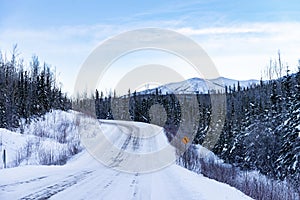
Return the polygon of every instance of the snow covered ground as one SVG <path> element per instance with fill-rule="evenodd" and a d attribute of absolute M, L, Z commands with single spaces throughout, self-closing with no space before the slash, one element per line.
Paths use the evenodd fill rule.
<path fill-rule="evenodd" d="M 130 166 L 127 159 L 137 158 L 129 155 L 144 155 L 148 153 L 158 152 L 167 147 L 167 143 L 164 134 L 155 126 L 131 122 L 111 122 L 113 123 L 102 122 L 100 126 L 106 140 L 112 143 L 110 150 L 114 150 L 119 149 L 119 152 L 104 152 L 105 158 L 109 158 L 109 155 L 118 155 L 118 165 L 108 167 L 97 160 L 104 158 L 98 156 L 94 151 L 93 156 L 86 150 L 72 157 L 65 165 L 61 166 L 23 165 L 18 167 L 5 169 L 0 170 L 0 200 L 13 199 L 44 199 L 48 198 L 55 199 L 154 199 L 193 199 L 197 200 L 208 199 L 225 199 L 232 200 L 251 199 L 236 189 L 225 184 L 220 183 L 187 170 L 177 165 L 173 162 L 167 165 L 158 165 L 162 168 L 146 173 L 137 170 L 130 173 L 118 170 L 125 166 Z M 89 138 L 94 138 L 97 143 L 101 137 L 96 132 L 88 134 Z M 13 138 L 23 137 L 15 135 L 19 133 L 5 132 L 6 139 L 10 133 Z M 168 147 L 167 155 L 174 153 L 172 147 Z M 117 161 L 112 157 L 106 161 Z M 6 147 L 11 145 L 6 141 Z M 173 155 L 169 161 L 176 157 Z M 160 164 L 166 164 L 163 162 L 156 162 Z M 133 162 L 133 167 L 137 164 Z"/>
<path fill-rule="evenodd" d="M 224 184 L 206 178 L 201 175 L 196 174 L 176 165 L 172 165 L 154 173 L 138 174 L 127 173 L 114 170 L 102 165 L 98 162 L 85 151 L 84 151 L 66 165 L 62 166 L 25 166 L 2 170 L 0 172 L 0 199 L 41 199 L 51 197 L 51 199 L 194 199 L 198 200 L 205 199 L 226 199 L 230 200 L 239 199 L 250 199 L 237 190 Z"/>
<path fill-rule="evenodd" d="M 0 163 L 0 169 L 4 167 L 2 156 L 4 149 L 6 152 L 6 159 L 7 167 L 15 167 L 21 165 L 28 165 L 32 164 L 36 165 L 49 164 L 62 164 L 71 156 L 82 150 L 82 146 L 80 146 L 79 128 L 78 121 L 79 118 L 76 112 L 72 111 L 66 112 L 56 110 L 46 114 L 46 115 L 41 118 L 36 119 L 28 125 L 24 125 L 15 132 L 0 128 L 0 152 L 1 156 Z"/>

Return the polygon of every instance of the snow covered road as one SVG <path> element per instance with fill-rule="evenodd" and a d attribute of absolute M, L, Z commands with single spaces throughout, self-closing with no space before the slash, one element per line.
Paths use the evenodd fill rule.
<path fill-rule="evenodd" d="M 189 171 L 173 163 L 166 166 L 159 170 L 147 173 L 131 172 L 132 173 L 116 170 L 121 166 L 128 166 L 128 159 L 134 159 L 130 155 L 137 152 L 146 154 L 150 152 L 155 152 L 159 149 L 165 147 L 166 143 L 161 141 L 164 136 L 156 127 L 144 126 L 131 122 L 104 122 L 102 130 L 107 133 L 108 140 L 112 142 L 118 152 L 104 152 L 105 158 L 108 158 L 110 154 L 115 156 L 108 159 L 108 161 L 112 161 L 110 167 L 105 166 L 98 161 L 85 150 L 81 153 L 74 157 L 65 166 L 24 166 L 15 168 L 0 170 L 0 200 L 13 199 L 106 199 L 111 200 L 144 199 L 152 199 L 156 200 L 171 199 L 189 199 L 202 200 L 206 199 L 219 200 L 223 199 L 234 200 L 251 199 L 237 190 L 229 186 L 204 177 Z M 150 138 L 146 130 L 156 131 Z M 145 137 L 136 137 L 136 134 L 144 135 Z M 168 153 L 172 152 L 170 147 Z"/>

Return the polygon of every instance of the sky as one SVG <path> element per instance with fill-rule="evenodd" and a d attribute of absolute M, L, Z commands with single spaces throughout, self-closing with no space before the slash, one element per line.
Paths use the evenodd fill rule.
<path fill-rule="evenodd" d="M 260 79 L 265 67 L 270 64 L 270 59 L 277 59 L 277 54 L 279 49 L 284 64 L 293 69 L 297 68 L 300 57 L 300 3 L 296 0 L 266 0 L 240 1 L 202 0 L 192 1 L 166 0 L 162 1 L 156 0 L 147 1 L 129 0 L 91 1 L 68 0 L 62 1 L 50 0 L 40 1 L 34 0 L 22 1 L 0 0 L 0 51 L 9 57 L 14 44 L 18 44 L 18 49 L 22 58 L 29 64 L 32 55 L 37 55 L 41 61 L 50 64 L 62 84 L 63 90 L 72 95 L 76 79 L 84 62 L 93 51 L 106 40 L 126 31 L 149 27 L 166 29 L 175 31 L 193 40 L 204 49 L 217 68 L 220 76 L 239 80 Z M 120 72 L 118 76 L 112 77 L 113 72 L 107 75 L 106 82 L 103 86 L 103 90 L 108 90 L 112 83 L 108 83 L 110 79 L 116 80 L 131 70 L 132 65 L 149 64 L 152 60 L 155 64 L 164 63 L 167 58 L 169 66 L 179 64 L 178 58 L 172 59 L 164 53 L 146 51 L 141 54 L 129 56 L 131 60 L 125 59 L 115 64 L 116 71 Z M 191 78 L 198 75 L 191 71 L 185 74 L 185 78 Z M 145 58 L 144 63 L 133 60 L 140 57 Z M 186 72 L 186 67 L 181 71 Z"/>

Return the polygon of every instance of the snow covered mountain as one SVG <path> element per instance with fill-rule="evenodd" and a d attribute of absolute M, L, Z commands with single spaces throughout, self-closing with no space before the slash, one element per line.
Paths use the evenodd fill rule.
<path fill-rule="evenodd" d="M 157 88 L 145 90 L 140 93 L 145 94 L 155 93 L 156 89 L 157 89 L 162 92 L 162 94 L 170 93 L 179 94 L 186 94 L 203 93 L 207 93 L 209 89 L 209 91 L 216 91 L 220 90 L 224 91 L 224 86 L 229 86 L 233 87 L 233 86 L 237 87 L 239 81 L 240 86 L 243 88 L 254 84 L 258 84 L 260 82 L 257 80 L 252 79 L 250 80 L 242 80 L 242 81 L 230 79 L 222 77 L 218 77 L 220 78 L 205 80 L 206 79 L 197 78 L 193 78 L 180 82 L 171 83 L 157 87 Z"/>

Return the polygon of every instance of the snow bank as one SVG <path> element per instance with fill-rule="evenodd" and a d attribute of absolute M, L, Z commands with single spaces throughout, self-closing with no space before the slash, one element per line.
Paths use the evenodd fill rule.
<path fill-rule="evenodd" d="M 33 120 L 30 124 L 24 125 L 18 130 L 15 132 L 9 131 L 5 129 L 0 129 L 0 137 L 2 142 L 0 144 L 1 157 L 0 162 L 0 168 L 4 167 L 2 156 L 3 156 L 5 149 L 7 167 L 13 167 L 21 165 L 37 165 L 41 164 L 45 165 L 56 164 L 65 164 L 68 159 L 73 155 L 81 151 L 83 147 L 80 144 L 80 140 L 78 132 L 80 121 L 76 112 L 72 111 L 67 112 L 55 110 L 40 118 Z"/>

